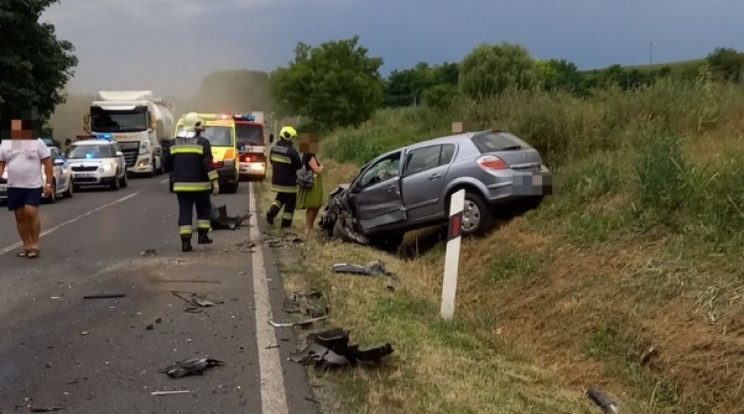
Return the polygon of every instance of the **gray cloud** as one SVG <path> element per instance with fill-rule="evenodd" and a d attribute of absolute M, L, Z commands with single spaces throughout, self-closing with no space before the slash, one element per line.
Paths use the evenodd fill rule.
<path fill-rule="evenodd" d="M 740 20 L 744 13 L 744 2 L 737 0 L 462 0 L 457 2 L 440 0 L 395 1 L 329 0 L 304 1 L 296 0 L 85 0 L 63 0 L 47 11 L 43 17 L 56 25 L 58 36 L 75 44 L 80 63 L 70 89 L 76 92 L 89 92 L 109 88 L 149 88 L 160 94 L 188 95 L 195 92 L 204 76 L 215 70 L 244 68 L 270 70 L 289 61 L 297 40 L 311 44 L 358 35 L 371 54 L 385 58 L 384 71 L 412 66 L 419 61 L 433 62 L 458 61 L 478 43 L 509 41 L 524 44 L 535 58 L 566 58 L 585 68 L 604 67 L 614 63 L 641 64 L 648 62 L 648 43 L 654 41 L 654 60 L 658 62 L 699 58 L 719 45 L 744 49 L 744 35 Z"/>

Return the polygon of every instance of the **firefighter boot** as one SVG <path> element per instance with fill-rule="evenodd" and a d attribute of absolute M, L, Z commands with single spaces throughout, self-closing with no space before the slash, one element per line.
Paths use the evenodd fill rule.
<path fill-rule="evenodd" d="M 207 232 L 199 232 L 198 235 L 198 244 L 212 244 L 213 242 L 213 240 L 209 238 Z"/>
<path fill-rule="evenodd" d="M 193 250 L 193 249 L 190 238 L 183 238 L 181 239 L 182 243 L 182 252 L 189 252 Z"/>
<path fill-rule="evenodd" d="M 282 207 L 282 205 L 279 201 L 275 200 L 269 209 L 266 214 L 266 219 L 269 225 L 274 225 L 274 221 L 276 217 L 279 213 Z"/>

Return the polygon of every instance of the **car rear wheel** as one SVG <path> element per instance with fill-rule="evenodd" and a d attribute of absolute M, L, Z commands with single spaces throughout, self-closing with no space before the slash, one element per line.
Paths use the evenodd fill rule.
<path fill-rule="evenodd" d="M 480 236 L 486 233 L 489 229 L 493 220 L 492 212 L 488 205 L 479 194 L 468 191 L 465 196 L 462 223 L 462 234 L 465 236 Z"/>

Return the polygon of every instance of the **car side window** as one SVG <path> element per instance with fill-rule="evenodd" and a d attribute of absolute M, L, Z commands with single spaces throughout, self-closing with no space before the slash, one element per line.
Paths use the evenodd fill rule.
<path fill-rule="evenodd" d="M 443 144 L 438 166 L 449 164 L 452 160 L 454 156 L 455 150 L 456 149 L 454 144 Z"/>
<path fill-rule="evenodd" d="M 379 161 L 365 172 L 360 181 L 361 187 L 364 187 L 396 177 L 400 175 L 400 153 L 398 152 Z"/>
<path fill-rule="evenodd" d="M 440 157 L 442 146 L 440 145 L 439 145 L 412 150 L 408 157 L 408 163 L 407 161 L 405 176 L 408 176 L 434 168 L 440 165 Z"/>

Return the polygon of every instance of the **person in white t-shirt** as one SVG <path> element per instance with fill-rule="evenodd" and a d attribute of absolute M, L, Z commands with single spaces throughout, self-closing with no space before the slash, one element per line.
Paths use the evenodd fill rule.
<path fill-rule="evenodd" d="M 9 140 L 3 140 L 0 146 L 0 177 L 7 168 L 8 180 L 7 205 L 9 210 L 14 212 L 17 224 L 17 228 L 23 244 L 23 249 L 18 253 L 18 257 L 38 258 L 39 254 L 39 242 L 41 225 L 38 210 L 43 193 L 49 196 L 52 192 L 53 168 L 50 151 L 46 144 L 40 139 L 21 139 L 16 138 Z M 43 164 L 46 176 L 46 183 L 44 183 L 41 168 Z"/>

